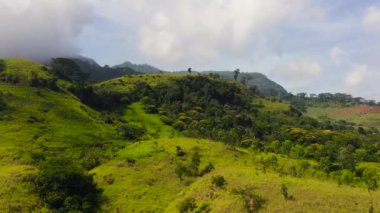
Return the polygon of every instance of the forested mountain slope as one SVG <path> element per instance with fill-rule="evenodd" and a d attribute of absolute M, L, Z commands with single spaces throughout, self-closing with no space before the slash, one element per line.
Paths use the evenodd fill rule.
<path fill-rule="evenodd" d="M 361 132 L 357 127 L 347 123 L 319 121 L 306 116 L 294 107 L 277 99 L 265 99 L 238 81 L 219 79 L 212 75 L 166 74 L 125 76 L 92 85 L 82 79 L 81 72 L 67 60 L 58 60 L 52 68 L 21 59 L 6 59 L 0 61 L 0 185 L 0 212 L 69 212 L 191 212 L 268 212 L 343 211 L 366 212 L 380 209 L 378 185 L 380 168 L 379 135 L 375 132 Z"/>

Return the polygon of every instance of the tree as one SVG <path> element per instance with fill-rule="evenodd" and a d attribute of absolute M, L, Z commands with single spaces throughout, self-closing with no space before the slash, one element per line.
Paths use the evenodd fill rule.
<path fill-rule="evenodd" d="M 38 175 L 35 181 L 37 191 L 42 201 L 47 204 L 48 207 L 59 212 L 79 211 L 80 212 L 97 212 L 100 205 L 102 190 L 97 188 L 93 180 L 93 176 L 88 174 L 80 167 L 76 165 L 70 160 L 62 158 L 53 158 L 43 162 Z"/>
<path fill-rule="evenodd" d="M 192 155 L 191 160 L 191 164 L 189 166 L 190 170 L 192 175 L 194 176 L 198 175 L 199 167 L 201 159 L 201 155 L 200 154 L 196 149 Z"/>
<path fill-rule="evenodd" d="M 238 77 L 238 76 L 240 73 L 240 69 L 236 69 L 234 72 L 234 80 L 236 81 Z"/>
<path fill-rule="evenodd" d="M 144 127 L 141 127 L 134 124 L 124 124 L 120 126 L 119 125 L 118 129 L 121 133 L 123 137 L 129 140 L 137 140 L 139 139 L 145 134 L 146 130 Z"/>
<path fill-rule="evenodd" d="M 53 58 L 51 61 L 51 65 L 54 76 L 55 75 L 59 78 L 60 78 L 71 81 L 78 84 L 83 84 L 89 77 L 89 73 L 82 72 L 80 66 L 74 61 L 70 59 L 64 58 Z"/>

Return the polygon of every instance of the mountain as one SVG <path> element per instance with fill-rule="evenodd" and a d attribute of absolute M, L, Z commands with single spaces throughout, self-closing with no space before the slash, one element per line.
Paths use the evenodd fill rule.
<path fill-rule="evenodd" d="M 148 64 L 134 64 L 128 61 L 125 62 L 119 65 L 113 66 L 113 68 L 129 68 L 134 70 L 138 72 L 149 74 L 157 74 L 163 71 L 155 67 Z"/>
<path fill-rule="evenodd" d="M 256 73 L 240 73 L 238 77 L 239 82 L 240 81 L 244 81 L 246 85 L 250 87 L 252 86 L 256 86 L 262 95 L 267 96 L 265 97 L 274 96 L 283 96 L 287 95 L 288 92 L 280 85 L 266 77 L 264 74 L 258 73 L 254 72 Z M 220 75 L 221 77 L 230 79 L 234 79 L 234 72 L 230 71 L 207 71 L 202 73 L 215 73 Z"/>
<path fill-rule="evenodd" d="M 141 74 L 141 72 L 139 72 L 131 68 L 127 67 L 117 67 L 101 66 L 94 60 L 89 58 L 83 57 L 79 56 L 81 57 L 69 58 L 72 60 L 80 66 L 81 70 L 82 71 L 90 74 L 89 80 L 94 82 L 98 82 L 111 79 L 122 76 L 127 75 Z"/>
<path fill-rule="evenodd" d="M 119 65 L 111 67 L 106 66 L 102 68 L 95 60 L 80 56 L 75 58 L 71 58 L 81 67 L 81 70 L 87 73 L 90 73 L 90 80 L 96 82 L 104 81 L 107 80 L 125 75 L 129 75 L 145 73 L 146 74 L 154 74 L 163 73 L 163 71 L 155 67 L 148 64 L 134 64 L 127 61 Z M 282 86 L 273 81 L 269 79 L 264 75 L 260 73 L 240 73 L 237 80 L 242 81 L 243 79 L 248 87 L 255 86 L 257 87 L 261 95 L 268 97 L 271 96 L 284 96 L 288 93 Z M 204 74 L 215 73 L 219 75 L 223 78 L 232 79 L 234 78 L 234 72 L 228 71 L 205 71 Z M 173 72 L 176 73 L 188 73 L 184 71 L 182 72 Z"/>
<path fill-rule="evenodd" d="M 0 59 L 0 183 L 0 212 L 259 212 L 367 212 L 371 208 L 376 212 L 380 207 L 378 184 L 380 180 L 380 134 L 374 130 L 364 127 L 359 128 L 349 122 L 314 119 L 305 115 L 288 103 L 278 99 L 259 96 L 239 81 L 221 79 L 214 76 L 172 73 L 134 75 L 124 76 L 96 83 L 83 84 L 60 77 L 58 70 L 24 59 Z"/>

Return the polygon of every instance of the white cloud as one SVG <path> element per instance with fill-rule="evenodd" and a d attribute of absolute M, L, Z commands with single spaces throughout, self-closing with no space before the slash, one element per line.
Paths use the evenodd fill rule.
<path fill-rule="evenodd" d="M 373 67 L 366 64 L 361 64 L 359 65 L 355 65 L 351 71 L 347 75 L 345 79 L 345 90 L 349 93 L 358 96 L 364 97 L 368 99 L 373 99 L 380 100 L 380 90 L 378 90 L 378 82 L 380 78 L 380 73 Z"/>
<path fill-rule="evenodd" d="M 210 0 L 206 1 L 196 0 L 180 0 L 174 1 L 164 0 L 160 1 L 148 0 L 111 0 L 101 2 L 99 8 L 106 19 L 124 28 L 136 28 L 137 48 L 143 55 L 156 62 L 174 64 L 191 62 L 200 63 L 207 63 L 218 58 L 223 54 L 237 55 L 248 50 L 247 45 L 276 26 L 283 25 L 285 26 L 293 22 L 307 22 L 320 16 L 321 10 L 310 0 L 268 0 L 264 1 L 258 0 Z M 125 34 L 132 32 L 125 30 Z"/>
<path fill-rule="evenodd" d="M 338 65 L 339 65 L 345 60 L 346 56 L 346 54 L 344 50 L 339 47 L 333 47 L 330 51 L 330 57 L 333 62 Z"/>
<path fill-rule="evenodd" d="M 347 87 L 354 87 L 360 85 L 364 81 L 368 74 L 368 72 L 367 65 L 356 65 L 356 66 L 351 72 L 350 71 L 346 77 L 345 82 L 345 83 Z"/>
<path fill-rule="evenodd" d="M 44 61 L 55 56 L 70 55 L 78 53 L 78 49 L 74 43 L 75 37 L 79 35 L 84 26 L 89 23 L 94 0 L 69 1 L 65 0 L 0 0 L 0 57 L 23 57 L 36 60 Z"/>
<path fill-rule="evenodd" d="M 363 24 L 367 30 L 380 30 L 380 8 L 375 6 L 372 6 L 368 8 L 367 9 L 362 20 Z"/>
<path fill-rule="evenodd" d="M 308 86 L 316 81 L 320 78 L 321 72 L 321 66 L 318 62 L 310 60 L 300 60 L 302 61 L 298 61 L 289 63 L 281 68 L 280 67 L 279 77 L 292 89 Z"/>

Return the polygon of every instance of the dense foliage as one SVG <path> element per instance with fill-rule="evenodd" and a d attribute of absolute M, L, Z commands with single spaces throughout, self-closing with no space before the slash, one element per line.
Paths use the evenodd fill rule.
<path fill-rule="evenodd" d="M 2 93 L 0 91 L 0 111 L 4 109 L 5 109 L 6 105 L 7 105 Z"/>
<path fill-rule="evenodd" d="M 86 172 L 75 165 L 74 163 L 67 159 L 49 159 L 41 165 L 41 170 L 37 177 L 35 182 L 36 188 L 42 200 L 52 209 L 62 212 L 76 211 L 85 212 L 96 212 L 100 204 L 100 200 L 101 190 L 97 188 L 91 175 L 86 174 Z"/>
<path fill-rule="evenodd" d="M 357 129 L 352 123 L 342 121 L 336 122 L 327 120 L 322 122 L 303 115 L 299 110 L 291 105 L 288 109 L 282 110 L 267 111 L 263 105 L 253 103 L 258 97 L 251 91 L 237 82 L 231 82 L 204 76 L 189 76 L 160 83 L 152 86 L 142 81 L 137 81 L 130 93 L 119 93 L 118 98 L 114 99 L 114 104 L 126 104 L 139 99 L 143 101 L 149 113 L 159 113 L 163 122 L 172 126 L 187 136 L 194 137 L 210 138 L 218 141 L 222 141 L 228 144 L 252 149 L 258 151 L 267 151 L 287 155 L 293 158 L 302 159 L 313 159 L 320 162 L 320 169 L 327 173 L 342 171 L 349 171 L 355 176 L 361 178 L 363 173 L 355 167 L 358 162 L 365 161 L 380 162 L 380 147 L 378 131 L 372 130 Z M 176 171 L 180 178 L 196 173 L 183 164 L 178 164 Z M 273 99 L 274 105 L 277 100 Z M 107 98 L 113 97 L 108 95 Z"/>

